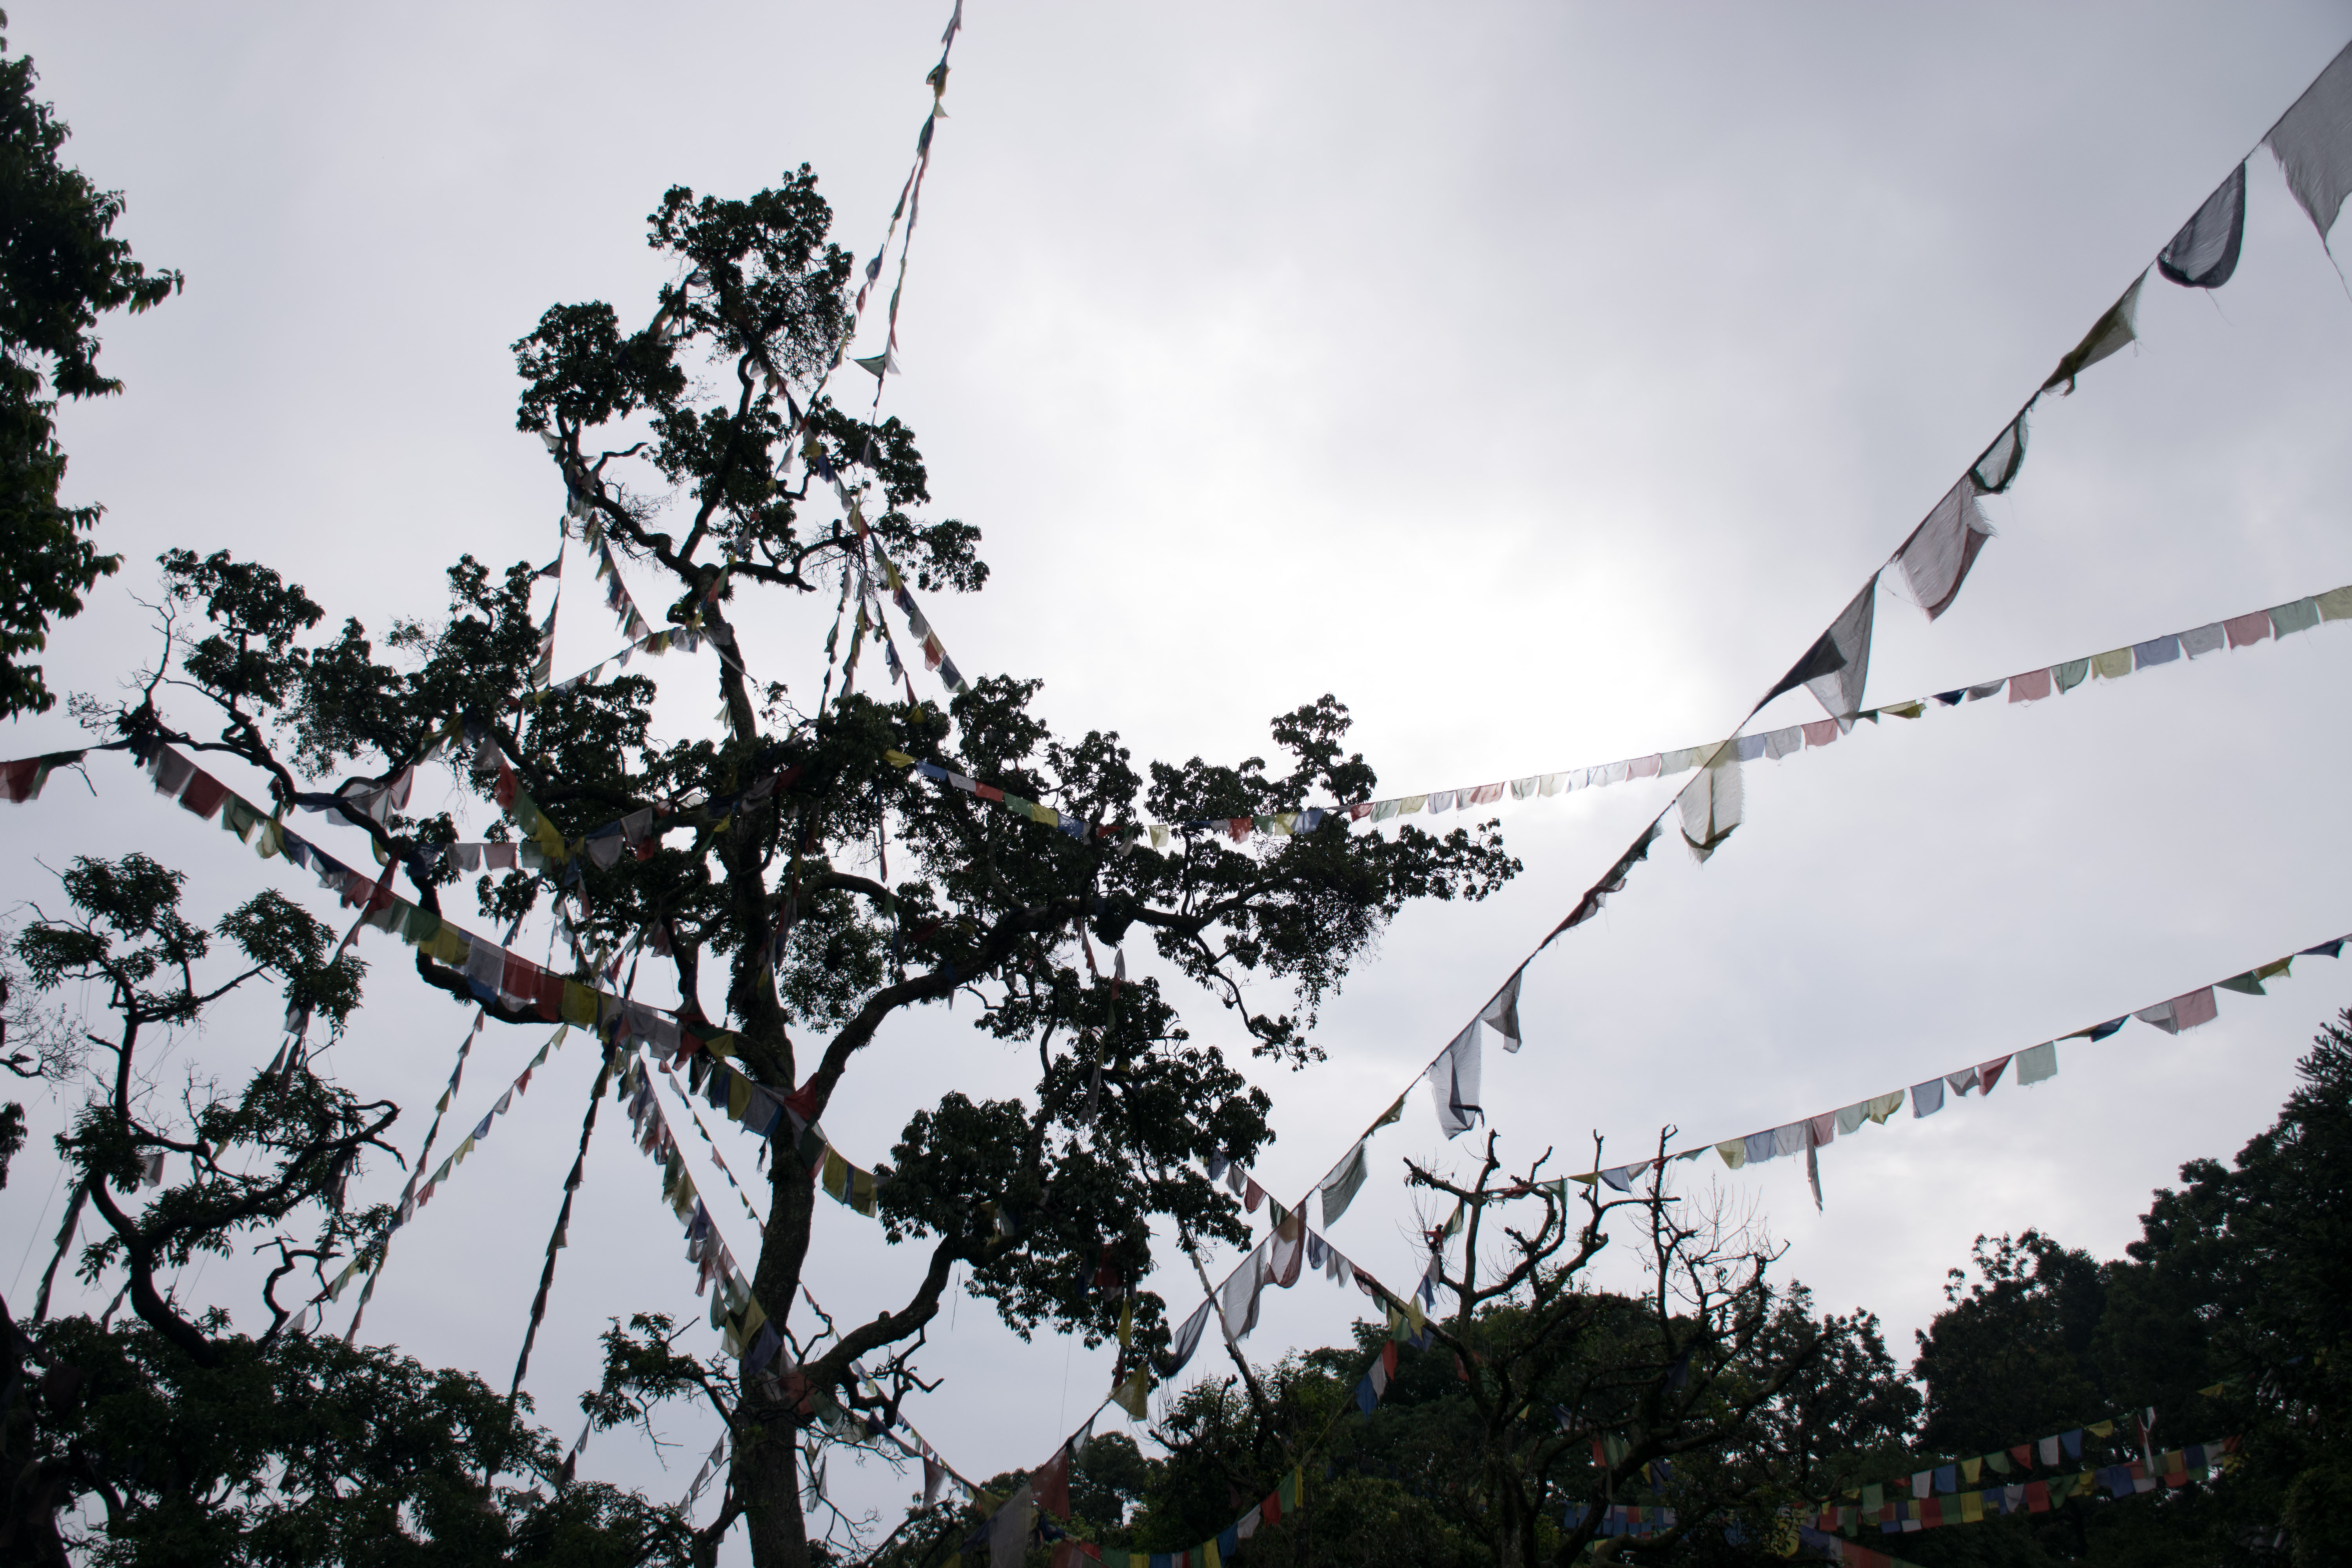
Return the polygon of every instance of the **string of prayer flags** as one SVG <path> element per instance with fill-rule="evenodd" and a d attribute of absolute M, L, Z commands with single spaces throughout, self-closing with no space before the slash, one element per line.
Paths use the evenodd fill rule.
<path fill-rule="evenodd" d="M 817 411 L 819 398 L 833 372 L 846 363 L 856 363 L 877 376 L 876 402 L 877 408 L 884 374 L 897 371 L 896 326 L 922 178 L 926 171 L 937 121 L 947 116 L 942 103 L 954 38 L 961 29 L 961 0 L 958 0 L 942 38 L 942 55 L 924 79 L 933 89 L 933 103 L 918 134 L 916 155 L 890 216 L 884 238 L 863 270 L 847 326 L 835 354 L 810 391 L 807 410 L 798 409 L 775 368 L 762 361 L 765 384 L 771 395 L 783 396 L 793 420 L 776 474 L 780 479 L 789 467 L 793 448 L 806 437 L 812 470 L 829 479 L 834 476 L 808 426 Z M 849 353 L 902 216 L 908 218 L 908 240 L 901 247 L 898 275 L 890 298 L 885 348 L 880 355 L 852 359 Z"/>
<path fill-rule="evenodd" d="M 559 682 L 549 682 L 545 676 L 551 673 L 551 636 L 546 646 L 545 670 L 533 673 L 539 688 L 518 696 L 512 707 L 535 706 L 600 680 L 608 664 L 625 668 L 633 657 L 640 651 L 658 657 L 673 649 L 688 652 L 698 651 L 709 634 L 694 625 L 646 631 L 582 672 Z"/>
<path fill-rule="evenodd" d="M 982 800 L 992 802 L 1030 820 L 1044 824 L 1082 841 L 1092 836 L 1085 823 L 1040 803 L 1017 796 L 930 763 L 919 760 L 900 752 L 885 752 L 886 763 L 909 768 L 919 776 L 947 784 Z"/>
<path fill-rule="evenodd" d="M 398 937 L 446 966 L 462 972 L 478 1000 L 533 1010 L 546 1021 L 618 1030 L 615 1042 L 639 1038 L 664 1059 L 676 1055 L 681 1042 L 676 1015 L 619 997 L 602 987 L 551 972 L 499 942 L 470 934 L 446 919 L 391 893 L 383 879 L 342 864 L 223 785 L 170 746 L 157 744 L 145 760 L 159 792 L 174 796 L 183 807 L 205 819 L 218 814 L 224 828 L 253 846 L 262 858 L 279 857 L 315 874 L 321 887 L 338 894 L 346 907 L 363 910 L 363 923 Z M 510 799 L 528 804 L 528 796 L 516 790 Z"/>
<path fill-rule="evenodd" d="M 782 1347 L 782 1336 L 751 1289 L 693 1184 L 642 1058 L 633 1056 L 615 1083 L 615 1094 L 625 1105 L 640 1149 L 663 1167 L 665 1197 L 684 1225 L 689 1261 L 698 1266 L 697 1295 L 711 1292 L 711 1325 L 720 1331 L 727 1354 L 742 1362 L 745 1376 L 759 1374 Z"/>
<path fill-rule="evenodd" d="M 86 751 L 67 751 L 0 763 L 0 799 L 12 804 L 24 804 L 37 799 L 48 777 L 56 769 L 79 764 L 86 754 Z"/>
<path fill-rule="evenodd" d="M 951 691 L 961 694 L 970 691 L 969 683 L 948 654 L 936 631 L 930 626 L 908 588 L 901 572 L 866 524 L 857 499 L 836 479 L 835 489 L 861 543 L 870 547 L 882 565 L 885 588 L 908 622 L 909 632 L 923 649 L 926 668 L 938 673 L 942 683 Z"/>
<path fill-rule="evenodd" d="M 392 1218 L 386 1236 L 411 1222 L 455 1170 L 489 1132 L 494 1121 L 509 1110 L 514 1100 L 527 1091 L 533 1073 L 561 1047 L 570 1027 L 561 1025 L 499 1098 L 479 1122 L 421 1186 L 414 1172 Z M 462 1072 L 463 1061 L 480 1026 L 479 1013 L 460 1050 L 459 1060 L 418 1158 L 419 1172 Z M 362 1267 L 363 1256 L 355 1256 L 326 1288 L 321 1299 L 334 1302 Z M 381 1268 L 381 1257 L 376 1269 L 370 1273 L 360 1303 L 362 1310 L 371 1297 Z"/>
<path fill-rule="evenodd" d="M 2289 975 L 2295 956 L 2337 956 L 2352 938 L 2349 934 L 2307 948 L 2231 977 L 2020 1051 L 1953 1070 L 1911 1086 L 1907 1092 L 1915 1120 L 1938 1113 L 1951 1098 L 1988 1097 L 2013 1065 L 2016 1083 L 2030 1087 L 2057 1075 L 2059 1039 L 2105 1039 L 2133 1017 L 2174 1035 L 2217 1019 L 2216 989 L 2264 996 L 2264 981 Z M 1810 1183 L 1818 1206 L 1822 1200 L 1817 1152 L 1841 1134 L 1853 1135 L 1866 1121 L 1883 1126 L 1906 1103 L 1906 1090 L 1898 1089 L 1771 1129 L 1690 1147 L 1665 1156 L 1666 1161 L 1693 1161 L 1711 1149 L 1734 1171 L 1786 1155 L 1804 1153 Z M 1627 1193 L 1652 1166 L 1646 1160 L 1564 1178 Z"/>
<path fill-rule="evenodd" d="M 2095 655 L 1857 712 L 1843 721 L 1822 721 L 1707 746 L 1680 748 L 1614 763 L 1568 769 L 1467 788 L 1244 817 L 1141 826 L 1156 849 L 1176 833 L 1213 830 L 1235 837 L 1313 832 L 1330 815 L 1373 822 L 1500 798 L 1528 799 L 1698 770 L 1703 774 L 1676 797 L 1685 839 L 1703 859 L 1739 823 L 1739 763 L 1790 755 L 1835 742 L 1854 720 L 1916 719 L 1931 709 L 2006 694 L 2012 704 L 2064 694 L 2091 679 L 2112 680 L 2159 665 L 2284 637 L 2352 616 L 2352 584 Z M 445 851 L 458 868 L 549 869 L 583 848 L 601 868 L 614 864 L 625 849 L 643 856 L 656 808 L 642 807 L 551 852 L 546 845 L 553 830 L 510 779 L 512 767 L 495 754 L 485 765 L 500 769 L 500 791 L 514 787 L 513 815 L 535 837 L 520 844 L 460 844 Z M 1090 829 L 1078 819 L 897 752 L 885 759 L 1084 840 Z M 0 797 L 19 802 L 34 799 L 50 770 L 79 762 L 85 752 L 68 752 L 0 763 Z M 743 790 L 703 805 L 696 818 L 717 821 L 741 801 L 761 799 L 799 775 L 797 767 L 762 775 Z M 229 830 L 246 832 L 267 815 L 241 801 L 230 801 Z M 1867 626 L 1860 625 L 1847 641 L 1859 663 L 1867 658 Z M 208 778 L 195 784 L 189 809 L 200 811 L 215 785 Z M 1090 830 L 1097 839 L 1134 831 L 1108 825 Z M 313 810 L 333 803 L 331 796 L 306 796 L 301 804 Z M 1860 622 L 1858 597 L 1839 620 Z M 1823 640 L 1837 647 L 1835 626 Z"/>
<path fill-rule="evenodd" d="M 1889 1495 L 1884 1484 L 1861 1488 L 1861 1502 L 1852 1505 L 1825 1505 L 1815 1517 L 1819 1529 L 1853 1532 L 1874 1524 L 1884 1535 L 1973 1522 L 2021 1512 L 2043 1513 L 2071 1501 L 2088 1501 L 2095 1489 L 2104 1489 L 2112 1500 L 2144 1494 L 2161 1487 L 2175 1488 L 2236 1464 L 2240 1440 L 2232 1436 L 2118 1463 L 2055 1473 L 2042 1478 L 1982 1486 L 1982 1471 L 1956 1479 L 1955 1469 L 1990 1465 L 2000 1458 L 2000 1474 L 2012 1474 L 2003 1455 L 1944 1466 L 1913 1478 L 1912 1496 Z M 2073 1432 L 2069 1458 L 2079 1461 L 2083 1431 Z M 2055 1463 L 2044 1440 L 2045 1464 Z M 1933 1491 L 1925 1485 L 1932 1475 Z"/>
<path fill-rule="evenodd" d="M 1538 798 L 1753 761 L 1775 760 L 1833 743 L 1857 721 L 1918 718 L 1935 704 L 1950 707 L 2006 693 L 2011 702 L 2028 702 L 2069 691 L 2090 678 L 2116 680 L 2154 665 L 2242 647 L 2352 617 L 2352 585 L 2347 585 L 2105 653 L 2066 660 L 2021 674 L 1956 687 L 1948 692 L 1853 711 L 1839 717 L 1738 738 L 1735 742 L 1675 748 L 1615 763 L 1565 769 L 1463 789 L 1397 796 L 1291 814 L 1143 825 L 1156 849 L 1175 834 L 1207 831 L 1242 837 L 1311 831 L 1328 816 L 1378 824 L 1425 812 L 1433 814 L 1479 802 Z M 1680 796 L 1685 836 L 1701 841 L 1711 824 L 1717 842 L 1738 819 L 1738 783 L 1734 773 L 1711 784 L 1711 792 Z M 1847 638 L 1856 665 L 1868 658 L 1867 624 Z M 1801 681 L 1785 678 L 1773 695 L 1843 674 L 1835 669 Z M 1829 697 L 1815 691 L 1827 709 L 1844 700 L 1842 686 Z M 1837 647 L 1835 626 L 1815 646 Z M 1855 616 L 1859 597 L 1839 618 L 1842 625 Z M 1796 676 L 1816 654 L 1790 671 Z"/>

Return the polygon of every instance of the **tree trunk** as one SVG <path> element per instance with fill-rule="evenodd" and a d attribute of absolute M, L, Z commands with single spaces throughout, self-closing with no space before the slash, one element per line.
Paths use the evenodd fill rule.
<path fill-rule="evenodd" d="M 741 1389 L 733 1479 L 736 1493 L 745 1505 L 747 1531 L 754 1568 L 806 1568 L 809 1559 L 807 1529 L 798 1477 L 803 1419 L 793 1394 L 772 1396 L 760 1390 L 779 1388 L 764 1376 Z M 779 1142 L 771 1170 L 771 1215 L 752 1278 L 752 1293 L 781 1331 L 798 1294 L 813 1216 L 814 1186 L 811 1172 L 800 1167 L 789 1142 Z M 791 1372 L 782 1352 L 766 1373 Z"/>

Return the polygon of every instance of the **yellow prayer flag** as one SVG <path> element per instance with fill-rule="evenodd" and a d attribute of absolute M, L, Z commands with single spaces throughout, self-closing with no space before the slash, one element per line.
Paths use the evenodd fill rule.
<path fill-rule="evenodd" d="M 751 1098 L 751 1084 L 748 1079 L 740 1074 L 731 1074 L 728 1090 L 727 1113 L 730 1121 L 740 1122 L 749 1108 Z"/>
<path fill-rule="evenodd" d="M 1979 1522 L 1983 1520 L 1982 1495 L 1979 1490 L 1965 1490 L 1958 1495 L 1960 1522 Z"/>
<path fill-rule="evenodd" d="M 915 759 L 908 754 L 893 749 L 888 749 L 884 752 L 884 760 L 890 765 L 899 767 L 908 767 L 913 765 Z"/>
<path fill-rule="evenodd" d="M 850 1164 L 840 1152 L 828 1144 L 824 1152 L 822 1177 L 823 1189 L 838 1201 L 847 1202 Z"/>
<path fill-rule="evenodd" d="M 590 987 L 574 981 L 565 980 L 559 1014 L 564 1022 L 593 1028 L 598 1022 L 598 993 Z"/>
<path fill-rule="evenodd" d="M 1966 1484 L 1972 1486 L 1979 1484 L 1982 1467 L 1982 1460 L 1980 1457 L 1962 1459 L 1959 1463 L 1960 1473 L 1963 1480 Z"/>
<path fill-rule="evenodd" d="M 850 1193 L 849 1205 L 855 1212 L 868 1217 L 874 1216 L 877 1209 L 876 1181 L 872 1172 L 854 1167 L 850 1178 Z"/>
<path fill-rule="evenodd" d="M 2084 1430 L 2094 1436 L 2104 1438 L 2112 1436 L 2115 1429 L 2115 1423 L 2112 1419 L 2087 1426 Z"/>

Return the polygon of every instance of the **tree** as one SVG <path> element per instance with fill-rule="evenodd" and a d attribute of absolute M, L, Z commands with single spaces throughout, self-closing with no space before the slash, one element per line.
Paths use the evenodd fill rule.
<path fill-rule="evenodd" d="M 2123 1404 L 2160 1409 L 2178 1440 L 2235 1433 L 2244 1436 L 2244 1462 L 2216 1488 L 2193 1532 L 2212 1552 L 2238 1562 L 2336 1563 L 2352 1556 L 2352 1467 L 2344 1459 L 2347 1410 L 2352 1410 L 2352 1324 L 2346 1309 L 2352 1274 L 2352 1009 L 2324 1025 L 2298 1068 L 2299 1081 L 2273 1126 L 2249 1142 L 2229 1164 L 2203 1159 L 2182 1165 L 2180 1190 L 2159 1189 L 2125 1259 L 2113 1265 L 2108 1310 L 2098 1333 L 2102 1363 Z"/>
<path fill-rule="evenodd" d="M 257 768 L 280 810 L 300 798 L 367 837 L 434 921 L 458 876 L 451 818 L 409 819 L 372 794 L 442 748 L 455 721 L 490 772 L 457 771 L 487 800 L 531 800 L 535 865 L 480 885 L 482 912 L 502 921 L 557 901 L 583 954 L 642 948 L 667 970 L 687 1053 L 731 1021 L 737 1068 L 813 1124 L 908 1008 L 976 995 L 980 1030 L 1037 1050 L 1034 1099 L 982 1101 L 951 1089 L 911 1119 L 891 1152 L 877 1205 L 887 1240 L 927 1249 L 924 1280 L 898 1309 L 833 1336 L 794 1337 L 791 1364 L 733 1369 L 732 1457 L 716 1531 L 744 1521 L 756 1563 L 800 1568 L 811 1552 L 801 1499 L 802 1436 L 833 1407 L 889 1424 L 918 1378 L 913 1357 L 958 1266 L 1018 1331 L 1047 1326 L 1098 1341 L 1116 1328 L 1120 1293 L 1089 1282 L 1144 1275 L 1160 1220 L 1190 1236 L 1244 1239 L 1238 1206 L 1193 1162 L 1262 1147 L 1266 1107 L 1213 1045 L 1193 1039 L 1158 980 L 1100 973 L 1094 950 L 1141 931 L 1173 971 L 1219 995 L 1255 1054 L 1297 1066 L 1316 1058 L 1315 1010 L 1408 900 L 1483 896 L 1517 871 L 1490 823 L 1444 835 L 1350 836 L 1347 818 L 1307 808 L 1310 793 L 1349 802 L 1371 792 L 1374 771 L 1346 745 L 1348 710 L 1328 695 L 1273 721 L 1282 762 L 1134 763 L 1114 732 L 1060 740 L 1033 710 L 1036 681 L 954 677 L 948 709 L 889 689 L 852 689 L 861 649 L 908 588 L 976 591 L 986 579 L 974 527 L 914 519 L 929 482 L 912 434 L 895 419 L 860 424 L 821 392 L 852 322 L 849 258 L 827 240 L 830 214 L 807 170 L 741 201 L 670 190 L 650 218 L 650 241 L 677 269 L 635 332 L 604 302 L 553 306 L 517 345 L 520 428 L 547 444 L 576 530 L 627 579 L 659 584 L 668 625 L 710 644 L 724 732 L 711 739 L 657 740 L 646 676 L 547 687 L 526 564 L 496 574 L 468 555 L 451 569 L 447 618 L 396 621 L 382 655 L 357 620 L 313 639 L 326 612 L 273 569 L 221 553 L 165 556 L 174 686 L 157 669 L 103 724 L 144 754 L 164 742 Z M 815 1194 L 810 1167 L 779 1148 L 751 1295 L 780 1322 L 797 1300 Z M 754 670 L 734 628 L 751 615 L 774 626 L 801 605 L 814 648 L 828 608 L 850 651 L 804 709 L 777 671 Z M 1025 820 L 963 791 L 908 775 L 908 758 L 1038 805 Z M 633 1336 L 659 1397 L 701 1392 L 651 1336 Z M 421 982 L 474 1006 L 467 974 L 419 950 Z M 1134 1321 L 1142 1348 L 1167 1343 L 1163 1303 L 1140 1297 Z M 628 821 L 634 854 L 583 854 L 588 834 Z M 522 998 L 492 995 L 482 1005 L 501 1023 L 538 1016 Z M 1220 823 L 1152 844 L 1138 820 Z M 1293 1002 L 1261 1012 L 1244 985 L 1286 985 Z M 200 723 L 165 710 L 192 689 L 211 711 Z M 303 786 L 345 768 L 360 774 L 331 795 Z"/>
<path fill-rule="evenodd" d="M 1604 1508 L 1616 1503 L 1665 1504 L 1676 1520 L 1639 1542 L 1642 1561 L 1744 1562 L 1774 1556 L 1784 1507 L 1833 1492 L 1904 1447 L 1917 1407 L 1868 1315 L 1816 1317 L 1803 1288 L 1769 1287 L 1766 1273 L 1778 1250 L 1719 1207 L 1674 1194 L 1661 1172 L 1641 1191 L 1568 1190 L 1536 1167 L 1507 1177 L 1493 1138 L 1476 1166 L 1459 1181 L 1410 1165 L 1413 1180 L 1439 1195 L 1425 1290 L 1383 1300 L 1385 1322 L 1356 1324 L 1353 1345 L 1318 1350 L 1255 1370 L 1235 1355 L 1236 1375 L 1191 1387 L 1151 1434 L 1168 1456 L 1153 1465 L 1129 1533 L 1104 1537 L 1140 1551 L 1180 1552 L 1221 1531 L 1294 1467 L 1316 1477 L 1312 1506 L 1251 1538 L 1253 1563 L 1459 1563 L 1467 1568 L 1523 1568 L 1620 1555 L 1634 1543 L 1603 1535 Z M 1591 1289 L 1588 1272 L 1615 1235 L 1639 1247 L 1654 1285 L 1645 1297 Z M 1446 1307 L 1423 1320 L 1422 1303 L 1443 1294 Z M 1377 1353 L 1384 1378 L 1365 1373 Z"/>
<path fill-rule="evenodd" d="M 48 1277 L 30 1323 L 19 1325 L 0 1303 L 0 1468 L 7 1485 L 0 1563 L 65 1563 L 69 1546 L 94 1563 L 267 1564 L 553 1562 L 620 1564 L 685 1560 L 685 1525 L 632 1493 L 567 1484 L 553 1439 L 474 1377 L 300 1331 L 306 1315 L 278 1300 L 287 1278 L 317 1281 L 341 1253 L 381 1247 L 388 1207 L 349 1208 L 345 1190 L 398 1113 L 388 1102 L 363 1103 L 293 1061 L 231 1091 L 191 1065 L 176 1097 L 154 1082 L 163 1048 L 223 997 L 254 981 L 276 980 L 339 1034 L 358 1004 L 363 967 L 316 920 L 272 891 L 249 900 L 207 930 L 181 913 L 182 877 L 134 854 L 116 862 L 75 858 L 60 876 L 68 911 L 37 917 L 15 937 L 13 953 L 37 995 L 89 986 L 114 1024 L 59 1012 L 43 1054 L 61 1082 L 85 1078 L 91 1096 L 58 1142 L 76 1185 L 49 1276 L 70 1252 L 86 1201 L 101 1224 L 78 1261 L 82 1279 L 123 1281 L 102 1317 L 47 1318 Z M 238 1332 L 226 1306 L 196 1309 L 178 1286 L 181 1267 L 204 1255 L 227 1258 L 247 1242 L 276 1259 L 260 1289 L 269 1322 L 258 1333 Z M 226 974 L 215 973 L 220 945 L 242 954 Z M 525 1485 L 492 1488 L 497 1474 L 527 1478 Z"/>
<path fill-rule="evenodd" d="M 1981 1528 L 1923 1536 L 1905 1550 L 1928 1565 L 2078 1562 L 2105 1564 L 2336 1563 L 2352 1552 L 2343 1521 L 2352 1481 L 2341 1456 L 2347 1247 L 2352 1247 L 2343 1194 L 2352 1188 L 2352 1012 L 2323 1026 L 2276 1122 L 2228 1162 L 2198 1158 L 2180 1167 L 2181 1188 L 2158 1190 L 2125 1258 L 2102 1263 L 2035 1230 L 1976 1244 L 1974 1277 L 1954 1269 L 1946 1309 L 1922 1335 L 1915 1373 L 1927 1391 L 1921 1458 L 1981 1452 L 2113 1416 L 2119 1424 L 2106 1458 L 2133 1458 L 2140 1449 L 2136 1413 L 2156 1414 L 2155 1447 L 2238 1436 L 2242 1458 L 2219 1479 L 2120 1504 L 1990 1521 Z"/>
<path fill-rule="evenodd" d="M 44 647 L 52 621 L 79 614 L 89 587 L 120 566 L 120 556 L 99 554 L 89 537 L 103 510 L 96 505 L 64 507 L 58 499 L 68 460 L 54 437 L 57 400 L 118 394 L 122 383 L 98 371 L 97 319 L 118 308 L 138 314 L 180 289 L 178 271 L 150 274 L 111 230 L 125 208 L 121 194 L 99 190 L 85 175 L 58 162 L 68 128 L 32 95 L 37 79 L 29 57 L 0 59 L 0 718 L 47 710 L 55 704 L 39 666 L 25 660 Z"/>
<path fill-rule="evenodd" d="M 1915 1374 L 1927 1387 L 1926 1420 L 1919 1439 L 1930 1452 L 1965 1453 L 2000 1447 L 2016 1441 L 2018 1433 L 2055 1431 L 2080 1423 L 2084 1412 L 2108 1407 L 2093 1342 L 2105 1309 L 2105 1268 L 2085 1252 L 2063 1247 L 2043 1233 L 2030 1229 L 2016 1237 L 1977 1238 L 1973 1250 L 1976 1281 L 1958 1269 L 1949 1270 L 1946 1308 L 1919 1336 Z"/>

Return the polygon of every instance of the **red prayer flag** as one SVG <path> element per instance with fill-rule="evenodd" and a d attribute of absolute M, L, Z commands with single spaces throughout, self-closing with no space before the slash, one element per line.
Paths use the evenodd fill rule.
<path fill-rule="evenodd" d="M 539 993 L 538 976 L 542 973 L 537 965 L 520 955 L 509 952 L 505 954 L 499 989 L 509 995 L 536 999 Z"/>
<path fill-rule="evenodd" d="M 2212 986 L 2208 986 L 2172 999 L 2171 1005 L 2176 1032 L 2191 1028 L 2214 1020 L 2219 1016 Z"/>
<path fill-rule="evenodd" d="M 1939 1499 L 1931 1497 L 1919 1503 L 1922 1528 L 1938 1528 L 1944 1523 L 1942 1506 Z"/>
<path fill-rule="evenodd" d="M 1988 1095 L 1996 1085 L 2011 1058 L 2011 1055 L 2002 1057 L 1979 1065 L 1978 1070 L 1980 1093 Z"/>
<path fill-rule="evenodd" d="M 41 759 L 37 757 L 0 763 L 0 799 L 20 804 L 33 798 L 37 783 L 41 773 Z"/>
<path fill-rule="evenodd" d="M 2029 1443 L 2014 1446 L 2008 1451 L 2016 1463 L 2028 1468 L 2032 1468 L 2033 1460 L 2033 1444 Z"/>
<path fill-rule="evenodd" d="M 2268 611 L 2257 611 L 2247 615 L 2229 619 L 2223 623 L 2230 647 L 2235 649 L 2271 637 L 2273 628 Z"/>
<path fill-rule="evenodd" d="M 2030 701 L 2048 698 L 2052 689 L 2051 668 L 2044 668 L 2032 672 L 2012 676 L 2008 681 L 2008 700 L 2012 703 Z"/>
<path fill-rule="evenodd" d="M 1278 1491 L 1267 1495 L 1261 1503 L 1261 1516 L 1263 1524 L 1270 1526 L 1278 1524 L 1282 1518 L 1282 1509 Z"/>
<path fill-rule="evenodd" d="M 1035 1496 L 1039 1505 L 1056 1518 L 1066 1520 L 1070 1517 L 1069 1480 L 1070 1475 L 1070 1452 L 1066 1444 L 1048 1464 L 1035 1472 Z"/>
<path fill-rule="evenodd" d="M 211 775 L 200 770 L 194 774 L 180 797 L 180 804 L 187 810 L 207 820 L 216 812 L 229 793 L 226 786 Z"/>
<path fill-rule="evenodd" d="M 2026 1499 L 2029 1510 L 2033 1512 L 2049 1511 L 2050 1502 L 2048 1483 L 2040 1479 L 2027 1482 L 2025 1488 Z"/>
<path fill-rule="evenodd" d="M 1005 798 L 1002 790 L 983 784 L 976 784 L 974 793 L 979 798 L 1001 804 Z"/>
<path fill-rule="evenodd" d="M 1396 1373 L 1399 1358 L 1399 1350 L 1395 1342 L 1391 1340 L 1384 1342 L 1381 1353 L 1381 1358 L 1386 1376 L 1392 1379 Z"/>

